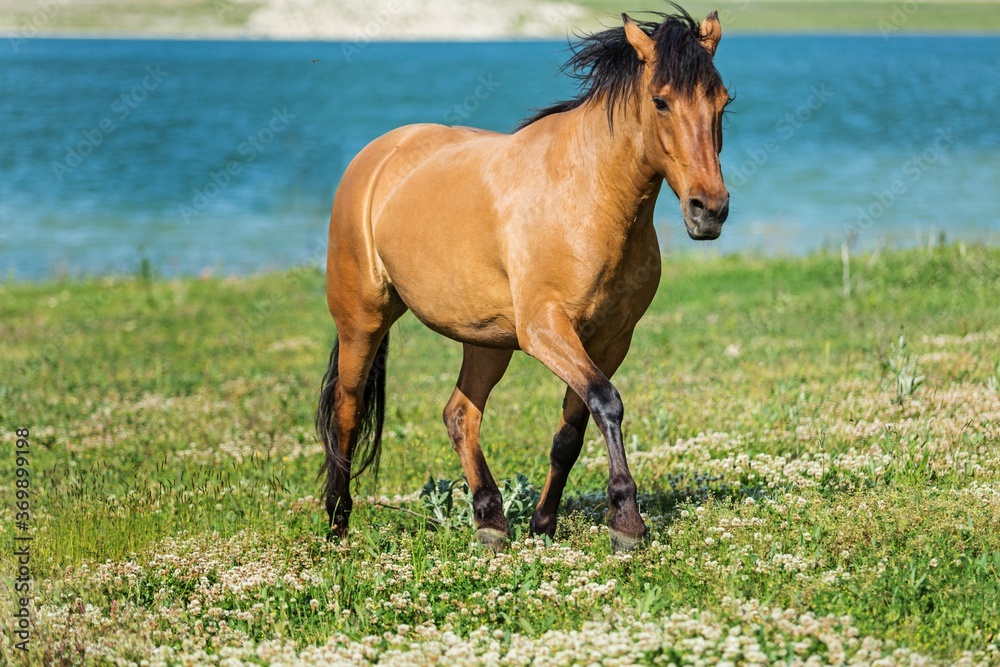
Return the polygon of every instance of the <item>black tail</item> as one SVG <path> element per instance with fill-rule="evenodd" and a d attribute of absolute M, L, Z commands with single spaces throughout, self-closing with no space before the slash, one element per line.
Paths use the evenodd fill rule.
<path fill-rule="evenodd" d="M 320 399 L 316 415 L 316 428 L 325 450 L 325 460 L 320 475 L 326 474 L 326 496 L 328 500 L 334 492 L 339 494 L 341 490 L 336 489 L 336 479 L 339 471 L 346 472 L 350 479 L 354 479 L 371 467 L 377 479 L 381 450 L 381 438 L 384 420 L 385 403 L 386 364 L 389 345 L 389 336 L 387 332 L 378 349 L 365 385 L 363 413 L 356 445 L 349 462 L 340 452 L 334 427 L 335 405 L 335 387 L 338 376 L 338 363 L 339 341 L 333 346 L 328 368 L 323 379 Z"/>

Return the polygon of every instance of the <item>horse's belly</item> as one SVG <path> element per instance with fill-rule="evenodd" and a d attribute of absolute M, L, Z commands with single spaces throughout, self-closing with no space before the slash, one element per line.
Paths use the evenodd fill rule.
<path fill-rule="evenodd" d="M 491 347 L 517 348 L 514 312 L 509 283 L 503 270 L 494 256 L 472 239 L 468 229 L 449 228 L 447 218 L 434 222 L 423 220 L 421 212 L 411 208 L 406 218 L 380 220 L 375 233 L 376 249 L 384 267 L 385 277 L 415 316 L 434 331 L 459 341 Z"/>
<path fill-rule="evenodd" d="M 432 330 L 444 336 L 460 342 L 485 347 L 507 349 L 520 349 L 513 323 L 504 317 L 497 317 L 488 320 L 465 322 L 457 322 L 453 318 L 443 317 L 435 317 L 435 314 L 411 309 L 419 320 Z"/>
<path fill-rule="evenodd" d="M 417 266 L 394 262 L 390 259 L 386 264 L 391 283 L 402 300 L 418 319 L 435 332 L 461 342 L 490 347 L 518 349 L 513 308 L 500 289 L 491 289 L 484 272 L 475 270 L 462 275 L 455 268 L 428 263 Z"/>

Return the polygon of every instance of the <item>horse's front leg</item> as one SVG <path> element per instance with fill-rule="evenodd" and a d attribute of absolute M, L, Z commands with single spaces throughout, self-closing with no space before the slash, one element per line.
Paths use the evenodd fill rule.
<path fill-rule="evenodd" d="M 558 509 L 568 476 L 582 449 L 585 431 L 590 414 L 587 406 L 572 388 L 567 388 L 563 404 L 562 420 L 554 436 L 550 456 L 550 469 L 538 504 L 531 521 L 532 534 L 545 534 L 553 538 L 556 529 Z M 611 377 L 619 367 L 628 351 L 631 339 L 631 333 L 610 344 L 594 358 L 596 365 L 607 377 Z"/>
<path fill-rule="evenodd" d="M 640 515 L 636 499 L 636 486 L 627 464 L 621 429 L 623 405 L 619 394 L 608 378 L 589 356 L 569 318 L 557 308 L 553 307 L 539 313 L 518 332 L 519 342 L 523 350 L 535 357 L 568 385 L 583 401 L 605 439 L 609 460 L 609 478 L 608 493 L 610 506 L 608 520 L 613 546 L 616 551 L 632 550 L 646 537 L 647 529 Z"/>

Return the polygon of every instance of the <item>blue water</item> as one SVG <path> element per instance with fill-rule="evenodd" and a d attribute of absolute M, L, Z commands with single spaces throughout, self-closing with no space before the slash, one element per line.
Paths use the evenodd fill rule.
<path fill-rule="evenodd" d="M 312 262 L 322 257 L 328 211 L 339 176 L 351 157 L 373 137 L 411 121 L 457 123 L 508 131 L 533 108 L 572 94 L 575 84 L 558 71 L 567 54 L 563 42 L 373 44 L 347 52 L 337 43 L 68 40 L 34 40 L 0 52 L 0 272 L 22 278 L 134 271 L 144 257 L 161 273 L 246 272 Z M 727 123 L 722 167 L 732 193 L 732 214 L 716 250 L 797 253 L 840 244 L 848 233 L 857 247 L 912 243 L 943 231 L 952 239 L 1000 241 L 1000 219 L 993 204 L 1000 187 L 1000 38 L 771 37 L 724 38 L 716 62 L 736 100 Z M 675 199 L 666 192 L 656 209 L 661 241 L 667 248 L 689 248 Z"/>

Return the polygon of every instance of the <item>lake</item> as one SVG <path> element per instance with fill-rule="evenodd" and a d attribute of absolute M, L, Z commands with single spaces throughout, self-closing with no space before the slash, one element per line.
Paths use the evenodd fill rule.
<path fill-rule="evenodd" d="M 558 70 L 567 55 L 565 42 L 535 41 L 488 43 L 316 43 L 37 39 L 0 48 L 0 272 L 21 279 L 135 271 L 145 257 L 160 274 L 243 273 L 312 262 L 322 257 L 329 208 L 340 174 L 355 153 L 377 135 L 408 122 L 442 122 L 509 131 L 533 109 L 573 94 L 574 82 Z M 723 171 L 732 195 L 732 210 L 720 241 L 699 245 L 686 239 L 676 199 L 666 190 L 656 208 L 661 244 L 673 251 L 797 254 L 840 245 L 848 235 L 856 248 L 923 243 L 942 234 L 969 242 L 1000 240 L 1000 219 L 993 204 L 1000 189 L 1000 37 L 739 36 L 723 38 L 716 64 L 736 99 L 726 123 Z"/>

